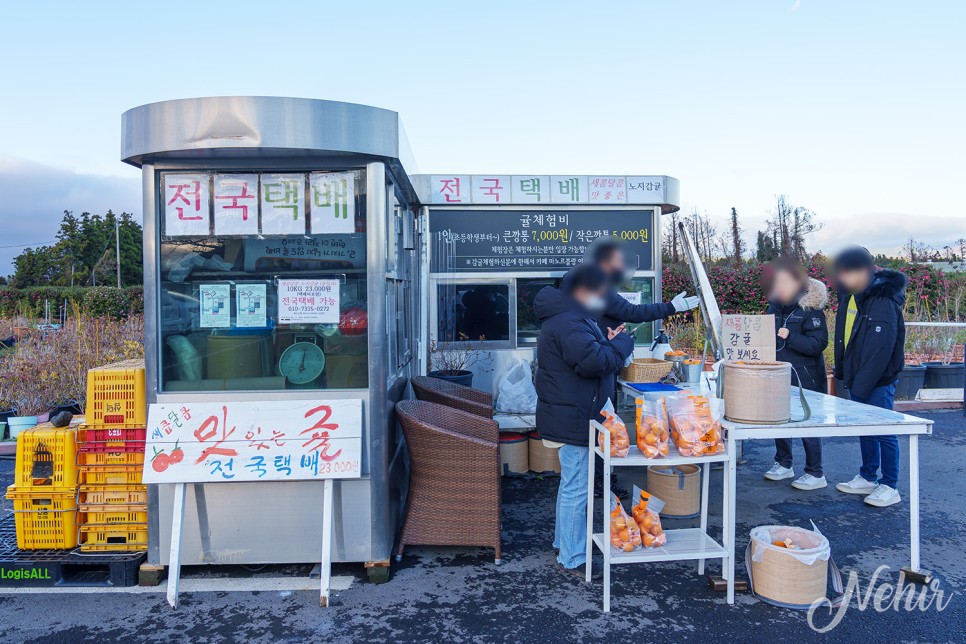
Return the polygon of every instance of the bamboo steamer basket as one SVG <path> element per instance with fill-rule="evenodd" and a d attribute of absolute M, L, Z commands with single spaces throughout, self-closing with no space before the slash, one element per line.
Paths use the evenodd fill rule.
<path fill-rule="evenodd" d="M 527 434 L 507 432 L 500 434 L 500 471 L 504 476 L 512 473 L 521 474 L 528 472 L 529 468 L 529 450 Z"/>
<path fill-rule="evenodd" d="M 654 383 L 658 382 L 670 372 L 673 364 L 669 361 L 652 358 L 635 358 L 629 365 L 621 369 L 621 378 L 627 382 L 638 383 Z"/>
<path fill-rule="evenodd" d="M 547 472 L 560 473 L 561 469 L 557 449 L 545 447 L 537 431 L 530 432 L 529 439 L 528 458 L 530 470 L 537 473 L 543 473 Z"/>
<path fill-rule="evenodd" d="M 729 361 L 722 364 L 723 396 L 725 403 L 725 418 L 733 422 L 758 424 L 778 424 L 788 422 L 791 417 L 791 364 L 786 362 L 756 362 L 740 363 Z"/>
<path fill-rule="evenodd" d="M 790 526 L 758 526 L 751 531 L 746 559 L 753 592 L 760 598 L 768 602 L 785 607 L 805 609 L 815 601 L 826 597 L 830 548 L 828 540 L 818 532 Z M 800 549 L 792 550 L 773 545 L 773 541 L 783 541 L 788 536 Z"/>
<path fill-rule="evenodd" d="M 701 482 L 699 466 L 690 464 L 672 466 L 662 465 L 649 466 L 647 473 L 647 490 L 651 495 L 660 499 L 666 503 L 660 513 L 662 517 L 673 518 L 684 518 L 696 516 L 700 513 L 700 490 Z"/>

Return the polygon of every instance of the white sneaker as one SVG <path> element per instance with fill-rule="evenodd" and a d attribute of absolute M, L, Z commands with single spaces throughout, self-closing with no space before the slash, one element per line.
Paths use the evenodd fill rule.
<path fill-rule="evenodd" d="M 827 482 L 825 476 L 817 478 L 807 473 L 790 484 L 795 488 L 801 490 L 814 490 L 827 487 Z"/>
<path fill-rule="evenodd" d="M 778 481 L 794 477 L 794 469 L 781 466 L 780 464 L 776 462 L 773 467 L 764 474 L 764 478 L 773 481 Z"/>
<path fill-rule="evenodd" d="M 869 495 L 876 489 L 877 484 L 864 479 L 861 475 L 856 475 L 851 481 L 837 484 L 836 489 L 841 492 L 849 494 L 854 494 Z"/>
<path fill-rule="evenodd" d="M 864 502 L 875 507 L 887 507 L 899 503 L 901 498 L 897 490 L 887 485 L 879 484 L 872 493 L 865 497 Z"/>

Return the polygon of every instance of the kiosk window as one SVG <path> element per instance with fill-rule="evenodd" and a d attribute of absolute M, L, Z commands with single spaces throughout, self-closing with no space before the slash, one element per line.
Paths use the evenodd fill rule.
<path fill-rule="evenodd" d="M 534 301 L 538 292 L 548 286 L 555 286 L 560 278 L 517 278 L 516 283 L 517 300 L 516 305 L 518 342 L 535 342 L 539 335 L 541 324 L 534 311 Z"/>
<path fill-rule="evenodd" d="M 355 171 L 354 212 L 354 232 L 278 235 L 239 234 L 231 235 L 178 234 L 162 220 L 160 252 L 160 382 L 162 391 L 242 391 L 296 389 L 355 389 L 368 387 L 368 329 L 364 173 Z"/>
<path fill-rule="evenodd" d="M 618 289 L 620 293 L 637 304 L 650 304 L 654 302 L 653 292 L 654 284 L 654 279 L 650 277 L 634 277 Z M 650 345 L 653 340 L 655 328 L 653 322 L 648 322 L 639 325 L 628 323 L 628 327 L 632 329 L 636 328 L 635 337 L 637 346 Z"/>
<path fill-rule="evenodd" d="M 509 342 L 511 338 L 510 313 L 510 285 L 506 283 L 448 283 L 438 285 L 438 317 L 437 340 L 441 342 L 457 342 L 467 340 L 493 342 Z"/>

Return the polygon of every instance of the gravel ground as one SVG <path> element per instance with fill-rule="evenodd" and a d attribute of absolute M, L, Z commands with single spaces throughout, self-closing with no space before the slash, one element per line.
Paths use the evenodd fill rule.
<path fill-rule="evenodd" d="M 367 584 L 360 566 L 338 565 L 333 572 L 348 579 L 334 594 L 332 608 L 319 609 L 317 591 L 186 592 L 177 612 L 170 610 L 159 593 L 92 593 L 0 594 L 0 640 L 13 642 L 234 641 L 266 642 L 320 640 L 339 642 L 375 640 L 433 641 L 578 641 L 625 638 L 641 641 L 664 639 L 759 641 L 831 639 L 845 641 L 963 641 L 966 628 L 966 557 L 964 553 L 966 481 L 966 420 L 959 411 L 926 415 L 936 421 L 934 436 L 921 439 L 923 566 L 935 572 L 947 608 L 913 612 L 861 610 L 854 598 L 839 624 L 826 636 L 811 631 L 804 612 L 779 609 L 741 593 L 731 608 L 697 576 L 694 564 L 672 563 L 615 567 L 611 614 L 601 613 L 602 587 L 588 585 L 556 571 L 550 547 L 556 480 L 504 480 L 504 565 L 493 566 L 491 552 L 476 549 L 410 548 L 386 585 Z M 890 566 L 880 580 L 896 582 L 898 568 L 908 563 L 908 501 L 881 511 L 866 507 L 859 497 L 838 494 L 833 487 L 807 494 L 760 478 L 761 472 L 772 464 L 772 448 L 766 442 L 746 443 L 746 464 L 739 467 L 738 536 L 741 550 L 753 525 L 779 523 L 806 525 L 812 518 L 831 541 L 834 557 L 845 574 L 856 571 L 863 595 L 877 566 Z M 859 449 L 855 439 L 825 440 L 826 473 L 831 482 L 850 479 L 857 472 Z M 712 473 L 711 519 L 713 536 L 720 537 L 720 471 Z M 249 574 L 241 569 L 189 569 L 188 579 Z M 304 575 L 309 568 L 290 567 L 266 571 L 261 575 Z M 10 483 L 12 464 L 0 460 L 0 484 Z M 694 522 L 666 521 L 666 527 L 683 527 Z M 908 465 L 903 451 L 903 477 Z M 626 486 L 642 481 L 623 479 Z M 829 623 L 820 613 L 818 623 Z"/>

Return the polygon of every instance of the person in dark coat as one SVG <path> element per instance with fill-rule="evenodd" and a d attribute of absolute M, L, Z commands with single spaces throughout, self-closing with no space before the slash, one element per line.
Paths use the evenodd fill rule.
<path fill-rule="evenodd" d="M 765 288 L 769 301 L 766 314 L 775 315 L 777 360 L 790 363 L 793 367 L 792 384 L 797 384 L 796 373 L 804 388 L 826 394 L 827 380 L 823 353 L 828 345 L 828 331 L 824 311 L 828 298 L 827 287 L 820 281 L 809 277 L 803 268 L 795 263 L 778 261 L 769 266 L 765 273 Z M 791 484 L 794 488 L 804 490 L 822 489 L 828 485 L 823 473 L 821 439 L 816 437 L 801 438 L 805 453 L 805 473 Z M 794 477 L 792 439 L 775 439 L 776 450 L 774 466 L 763 477 L 774 482 Z"/>
<path fill-rule="evenodd" d="M 834 348 L 836 378 L 842 379 L 853 401 L 892 410 L 897 381 L 904 364 L 905 329 L 902 308 L 905 302 L 906 277 L 901 272 L 889 269 L 877 269 L 872 256 L 866 248 L 852 247 L 842 252 L 835 260 L 839 295 Z M 836 488 L 843 493 L 864 495 L 866 504 L 876 507 L 885 507 L 899 503 L 901 499 L 897 489 L 900 458 L 898 437 L 894 436 L 860 437 L 862 464 L 859 474 L 850 481 L 837 484 Z"/>
<path fill-rule="evenodd" d="M 615 329 L 624 324 L 637 324 L 661 320 L 676 313 L 691 310 L 698 306 L 699 301 L 697 297 L 687 297 L 685 292 L 680 293 L 670 302 L 661 302 L 650 304 L 633 304 L 621 295 L 618 288 L 628 281 L 628 272 L 622 243 L 612 237 L 604 237 L 594 242 L 588 252 L 588 262 L 598 266 L 606 274 L 608 282 L 604 309 L 598 317 L 598 326 L 605 335 L 608 328 Z M 612 475 L 611 489 L 619 498 L 624 498 L 628 495 L 627 490 L 617 484 L 616 476 Z M 619 374 L 619 367 L 612 377 L 612 391 L 610 395 L 616 406 L 617 398 L 617 381 Z M 603 479 L 599 478 L 595 483 L 595 497 L 601 497 L 603 492 Z M 571 277 L 572 271 L 563 276 L 562 285 L 565 289 Z M 598 459 L 596 471 L 603 472 L 603 463 Z"/>
<path fill-rule="evenodd" d="M 534 303 L 535 312 L 542 323 L 537 350 L 536 388 L 538 399 L 536 414 L 537 431 L 547 446 L 558 449 L 561 473 L 557 496 L 554 541 L 554 547 L 559 548 L 558 563 L 565 569 L 583 576 L 580 567 L 586 563 L 586 511 L 588 495 L 589 420 L 602 420 L 600 411 L 613 393 L 613 375 L 633 352 L 634 339 L 619 326 L 602 332 L 597 323 L 597 317 L 606 305 L 607 277 L 598 266 L 582 265 L 573 270 L 565 288 L 546 287 L 537 294 Z"/>

